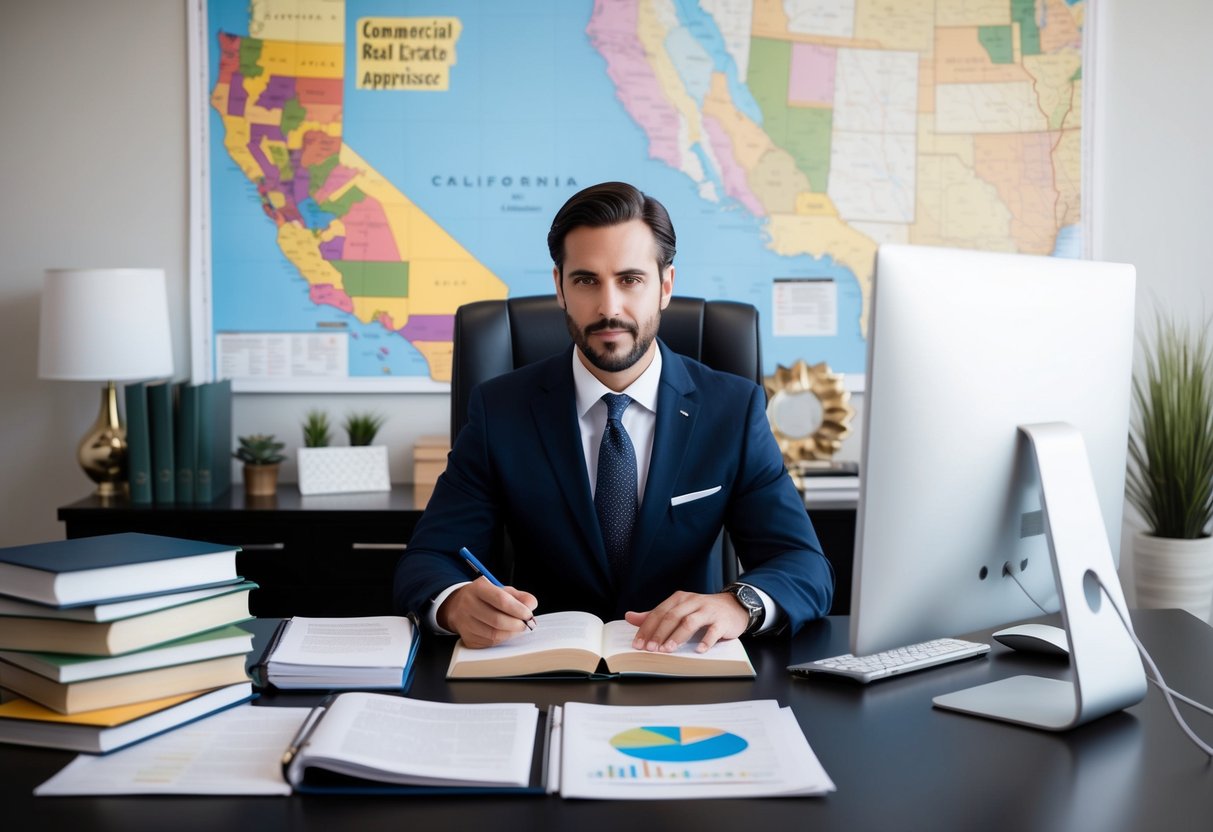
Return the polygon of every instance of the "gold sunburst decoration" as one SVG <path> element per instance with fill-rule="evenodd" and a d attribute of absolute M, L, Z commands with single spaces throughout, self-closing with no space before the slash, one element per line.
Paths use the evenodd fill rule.
<path fill-rule="evenodd" d="M 850 423 L 856 411 L 849 403 L 850 393 L 844 389 L 842 374 L 834 373 L 824 361 L 811 366 L 799 359 L 790 368 L 778 365 L 774 374 L 764 378 L 764 387 L 768 398 L 767 411 L 768 420 L 784 459 L 794 479 L 798 479 L 796 473 L 802 463 L 817 460 L 829 460 L 840 449 L 842 440 L 850 434 Z"/>

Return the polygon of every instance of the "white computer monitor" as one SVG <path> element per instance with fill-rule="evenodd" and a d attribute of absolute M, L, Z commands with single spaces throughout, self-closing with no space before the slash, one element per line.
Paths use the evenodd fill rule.
<path fill-rule="evenodd" d="M 1090 539 L 1105 533 L 1113 564 L 1118 558 L 1124 490 L 1134 333 L 1135 269 L 1124 264 L 887 244 L 878 250 L 872 302 L 851 617 L 851 651 L 861 654 L 1010 623 L 1060 609 L 1058 583 L 1045 531 L 1066 519 L 1046 513 L 1033 447 L 1019 426 L 1043 423 L 1069 423 L 1085 444 L 1097 507 L 1089 501 L 1096 529 L 1081 533 Z M 1084 490 L 1063 481 L 1051 511 L 1058 516 L 1069 492 Z"/>

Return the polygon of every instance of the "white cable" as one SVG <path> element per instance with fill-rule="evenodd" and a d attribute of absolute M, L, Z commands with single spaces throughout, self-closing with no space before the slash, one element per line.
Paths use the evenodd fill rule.
<path fill-rule="evenodd" d="M 1209 708 L 1173 691 L 1166 683 L 1155 662 L 1139 639 L 1122 611 L 1112 598 L 1102 579 L 1095 575 L 1101 589 L 1121 621 L 1123 627 L 1133 641 L 1154 677 L 1150 679 L 1162 692 L 1174 718 L 1188 738 L 1209 757 L 1213 758 L 1213 749 L 1195 734 L 1179 712 L 1175 702 L 1175 697 L 1207 713 L 1213 713 Z"/>
<path fill-rule="evenodd" d="M 1195 734 L 1179 712 L 1174 700 L 1178 699 L 1188 705 L 1213 716 L 1213 709 L 1174 690 L 1167 685 L 1155 662 L 1139 639 L 1124 614 L 1114 600 L 1100 577 L 1095 575 L 1104 594 L 1154 677 L 1147 676 L 1148 681 L 1160 689 L 1174 718 L 1188 738 L 1209 757 L 1213 758 L 1213 749 Z M 1027 590 L 1015 575 L 1008 561 L 1003 568 L 1003 574 L 1011 577 L 1023 592 L 1042 612 L 1049 613 Z"/>

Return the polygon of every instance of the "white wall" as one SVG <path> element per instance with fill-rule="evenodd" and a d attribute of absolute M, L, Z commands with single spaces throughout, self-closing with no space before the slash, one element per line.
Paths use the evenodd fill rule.
<path fill-rule="evenodd" d="M 48 382 L 36 379 L 37 314 L 42 271 L 53 266 L 140 266 L 168 270 L 177 374 L 188 375 L 187 286 L 188 190 L 185 3 L 162 0 L 108 0 L 102 3 L 43 0 L 7 4 L 0 34 L 0 174 L 4 208 L 0 218 L 0 478 L 0 546 L 63 537 L 54 510 L 92 490 L 75 462 L 74 445 L 94 418 L 100 390 L 88 383 Z M 1213 115 L 1202 105 L 1213 70 L 1205 33 L 1213 29 L 1213 5 L 1200 0 L 1171 0 L 1164 13 L 1147 0 L 1103 1 L 1098 102 L 1101 129 L 1097 160 L 1096 204 L 1103 230 L 1095 255 L 1138 265 L 1141 309 L 1148 315 L 1150 295 L 1169 309 L 1197 310 L 1203 299 L 1213 310 L 1213 276 L 1207 252 L 1213 174 L 1205 147 L 1213 133 Z M 410 481 L 409 450 L 416 436 L 447 432 L 447 397 L 431 395 L 349 396 L 241 395 L 233 407 L 235 433 L 269 432 L 297 446 L 300 420 L 311 406 L 325 407 L 336 420 L 350 410 L 375 409 L 389 417 L 381 436 L 391 447 L 392 480 Z M 844 446 L 843 458 L 858 458 L 859 440 L 855 436 Z"/>

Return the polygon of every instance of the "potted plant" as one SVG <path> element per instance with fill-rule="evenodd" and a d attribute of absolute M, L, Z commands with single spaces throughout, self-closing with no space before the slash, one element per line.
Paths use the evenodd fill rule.
<path fill-rule="evenodd" d="M 281 453 L 285 445 L 281 442 L 276 441 L 274 435 L 255 434 L 238 438 L 239 448 L 232 453 L 234 457 L 244 462 L 243 474 L 246 494 L 252 497 L 276 495 L 279 465 L 285 458 Z"/>
<path fill-rule="evenodd" d="M 1140 514 L 1148 529 L 1136 535 L 1134 550 L 1137 602 L 1140 607 L 1181 607 L 1208 622 L 1213 601 L 1213 537 L 1209 537 L 1213 514 L 1213 338 L 1210 334 L 1211 318 L 1198 330 L 1159 315 L 1151 343 L 1146 344 L 1142 372 L 1133 381 L 1134 418 L 1131 426 L 1126 489 L 1129 501 Z"/>
<path fill-rule="evenodd" d="M 348 414 L 343 425 L 348 437 L 351 446 L 370 446 L 385 420 L 382 416 L 368 412 Z"/>
<path fill-rule="evenodd" d="M 303 424 L 304 448 L 328 447 L 331 442 L 331 427 L 327 413 L 321 410 L 313 409 L 307 413 Z"/>
<path fill-rule="evenodd" d="M 317 410 L 309 411 L 303 424 L 305 447 L 298 449 L 299 481 L 300 493 L 307 495 L 390 490 L 387 447 L 370 445 L 386 419 L 370 412 L 349 414 L 342 425 L 350 441 L 350 447 L 327 447 L 332 436 L 327 414 Z"/>

